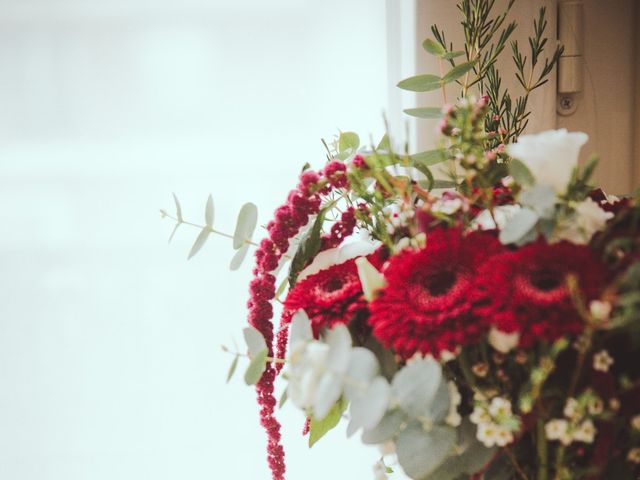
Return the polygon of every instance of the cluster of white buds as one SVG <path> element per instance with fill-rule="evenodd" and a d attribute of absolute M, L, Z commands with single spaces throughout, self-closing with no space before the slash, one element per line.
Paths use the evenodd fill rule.
<path fill-rule="evenodd" d="M 520 421 L 519 417 L 513 414 L 511 402 L 507 399 L 502 397 L 496 396 L 488 403 L 484 401 L 478 401 L 469 419 L 478 426 L 476 438 L 487 447 L 491 447 L 495 446 L 502 447 L 506 446 L 514 441 L 514 432 L 518 431 L 520 427 Z"/>

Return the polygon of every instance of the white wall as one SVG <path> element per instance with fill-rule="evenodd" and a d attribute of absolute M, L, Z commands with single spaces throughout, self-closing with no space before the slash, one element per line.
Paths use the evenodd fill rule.
<path fill-rule="evenodd" d="M 182 198 L 185 215 L 199 221 L 208 192 L 216 198 L 218 227 L 231 231 L 238 207 L 248 199 L 261 206 L 261 223 L 284 197 L 304 161 L 320 167 L 324 158 L 320 137 L 329 138 L 340 128 L 381 136 L 381 113 L 388 102 L 384 1 L 244 0 L 127 0 L 0 0 L 0 326 L 0 478 L 14 480 L 267 479 L 263 435 L 252 391 L 237 377 L 230 386 L 223 385 L 229 359 L 218 347 L 242 336 L 250 263 L 236 274 L 226 271 L 232 248 L 225 239 L 213 238 L 199 256 L 187 263 L 186 254 L 196 233 L 184 227 L 170 247 L 165 243 L 172 225 L 159 219 L 157 208 L 170 207 L 172 190 Z M 309 453 L 300 434 L 304 417 L 290 406 L 283 413 L 290 479 L 368 478 L 378 452 L 344 439 L 344 429 L 334 432 Z"/>

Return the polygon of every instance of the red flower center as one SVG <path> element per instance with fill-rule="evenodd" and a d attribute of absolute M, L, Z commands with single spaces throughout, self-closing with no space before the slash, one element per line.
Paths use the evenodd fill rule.
<path fill-rule="evenodd" d="M 446 271 L 435 272 L 434 274 L 427 276 L 424 280 L 424 285 L 431 295 L 435 297 L 447 294 L 455 284 L 457 280 L 457 272 L 444 270 Z"/>
<path fill-rule="evenodd" d="M 329 278 L 324 284 L 323 286 L 325 291 L 329 293 L 331 293 L 340 290 L 344 286 L 344 282 L 342 278 Z"/>
<path fill-rule="evenodd" d="M 547 269 L 542 270 L 534 271 L 531 276 L 531 285 L 540 290 L 545 292 L 549 292 L 554 290 L 562 286 L 562 281 L 557 272 Z"/>

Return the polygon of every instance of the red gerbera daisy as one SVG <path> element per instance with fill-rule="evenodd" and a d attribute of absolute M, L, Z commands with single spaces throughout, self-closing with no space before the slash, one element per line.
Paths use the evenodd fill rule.
<path fill-rule="evenodd" d="M 388 285 L 370 306 L 369 324 L 373 327 L 373 333 L 386 347 L 391 347 L 405 359 L 417 352 L 439 355 L 443 350 L 454 351 L 458 346 L 474 342 L 484 330 L 484 325 L 471 316 L 472 306 L 469 300 L 475 271 L 487 256 L 500 249 L 500 244 L 491 233 L 477 232 L 464 237 L 458 229 L 437 229 L 428 234 L 426 248 L 419 250 L 406 250 L 391 259 L 384 272 Z"/>
<path fill-rule="evenodd" d="M 568 275 L 575 275 L 581 291 L 587 302 L 597 297 L 606 281 L 606 270 L 596 256 L 588 247 L 564 242 L 550 245 L 541 239 L 516 251 L 501 254 L 492 258 L 479 270 L 474 294 L 475 312 L 504 332 L 520 332 L 520 344 L 525 347 L 530 346 L 539 338 L 553 340 L 567 334 L 579 334 L 585 324 L 577 312 L 570 294 L 567 281 Z"/>
<path fill-rule="evenodd" d="M 289 316 L 300 309 L 304 309 L 311 321 L 315 337 L 324 328 L 340 323 L 349 323 L 357 314 L 366 313 L 368 304 L 364 298 L 355 260 L 351 259 L 343 263 L 335 265 L 309 276 L 298 282 L 288 295 L 284 303 L 285 311 L 285 316 Z M 374 254 L 367 257 L 374 265 L 379 266 L 382 262 L 380 254 Z"/>

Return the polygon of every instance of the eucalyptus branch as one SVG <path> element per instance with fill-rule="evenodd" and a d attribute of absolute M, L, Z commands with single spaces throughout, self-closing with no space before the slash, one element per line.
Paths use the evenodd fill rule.
<path fill-rule="evenodd" d="M 214 229 L 205 225 L 198 224 L 184 220 L 185 219 L 180 219 L 170 214 L 164 210 L 160 210 L 162 218 L 167 218 L 171 219 L 175 221 L 177 225 L 186 225 L 202 230 L 208 228 L 209 232 L 226 238 L 233 239 L 234 237 L 233 235 Z M 257 243 L 247 239 L 245 239 L 244 242 L 255 247 L 259 246 Z"/>

